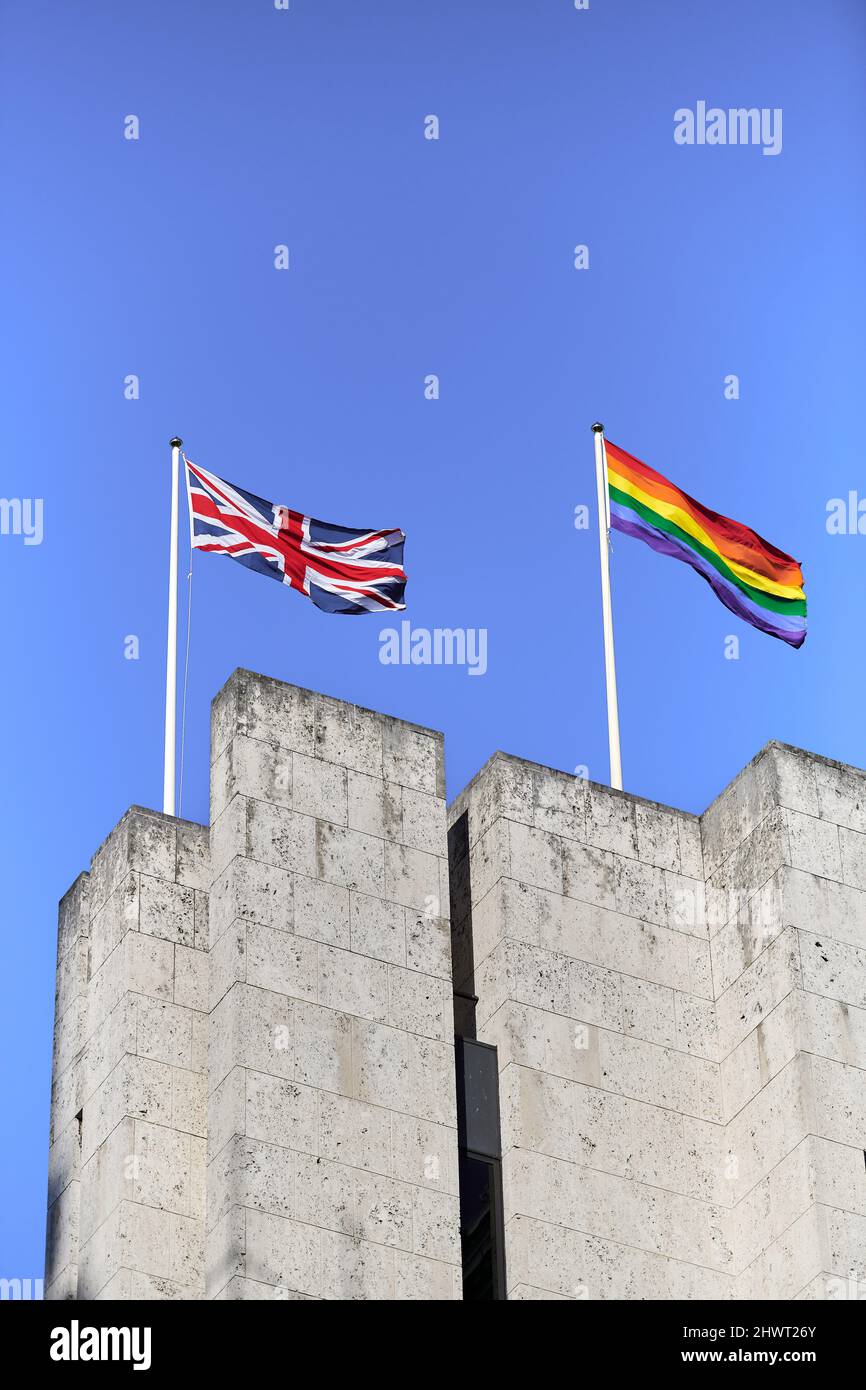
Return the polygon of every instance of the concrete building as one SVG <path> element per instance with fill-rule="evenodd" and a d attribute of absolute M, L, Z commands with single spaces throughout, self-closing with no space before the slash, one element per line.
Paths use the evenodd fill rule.
<path fill-rule="evenodd" d="M 132 807 L 60 903 L 45 1297 L 91 1299 L 585 1299 L 830 1298 L 866 1296 L 866 773 L 789 747 L 769 743 L 700 818 L 497 753 L 446 811 L 442 734 L 239 670 L 213 702 L 209 828 Z"/>

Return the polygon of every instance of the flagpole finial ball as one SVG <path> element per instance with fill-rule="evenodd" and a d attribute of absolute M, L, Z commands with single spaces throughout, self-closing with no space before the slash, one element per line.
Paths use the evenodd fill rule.
<path fill-rule="evenodd" d="M 183 443 L 182 439 L 178 437 L 173 437 L 170 441 L 170 447 L 174 448 L 178 448 L 182 447 Z"/>
<path fill-rule="evenodd" d="M 591 426 L 592 432 L 600 433 L 604 433 L 604 428 L 603 424 L 599 422 L 596 422 Z"/>

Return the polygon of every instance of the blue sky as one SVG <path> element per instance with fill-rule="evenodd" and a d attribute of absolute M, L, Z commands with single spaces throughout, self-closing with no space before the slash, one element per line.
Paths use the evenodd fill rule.
<path fill-rule="evenodd" d="M 866 314 L 865 9 L 860 0 L 618 0 L 533 0 L 292 0 L 286 12 L 266 0 L 63 4 L 5 0 L 0 9 L 0 159 L 7 211 L 0 233 L 6 285 L 2 494 L 44 501 L 42 544 L 0 535 L 6 675 L 1 688 L 4 766 L 0 1275 L 26 1277 L 42 1272 L 57 900 L 129 804 L 161 805 L 169 437 L 179 432 L 193 461 L 266 497 L 339 524 L 404 527 L 412 625 L 488 629 L 488 672 L 379 663 L 380 617 L 336 618 L 223 558 L 196 557 L 183 813 L 207 819 L 208 702 L 234 667 L 245 666 L 445 730 L 450 796 L 456 793 L 495 748 L 606 780 L 607 758 L 596 533 L 574 529 L 574 507 L 595 504 L 591 423 L 714 509 L 748 524 L 803 562 L 810 607 L 809 639 L 797 652 L 737 622 L 692 572 L 624 537 L 614 538 L 613 591 L 626 789 L 698 812 L 771 737 L 863 766 L 865 537 L 826 533 L 827 501 L 865 490 L 862 418 Z M 674 111 L 708 105 L 783 109 L 783 151 L 674 144 Z M 574 270 L 575 245 L 589 246 L 589 270 Z M 290 247 L 290 270 L 273 268 L 278 244 Z M 440 376 L 440 399 L 424 399 L 427 375 Z M 139 400 L 123 398 L 127 375 L 140 377 Z M 126 116 L 139 117 L 140 139 L 124 139 Z M 727 375 L 740 377 L 739 400 L 724 398 Z M 426 116 L 439 117 L 439 140 L 424 139 Z M 729 634 L 740 637 L 739 660 L 724 659 Z M 139 638 L 139 660 L 124 659 L 127 636 Z"/>

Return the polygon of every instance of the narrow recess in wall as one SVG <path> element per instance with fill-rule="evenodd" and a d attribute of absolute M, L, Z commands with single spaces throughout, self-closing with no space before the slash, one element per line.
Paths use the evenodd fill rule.
<path fill-rule="evenodd" d="M 464 1301 L 506 1300 L 505 1246 L 503 1213 L 497 1049 L 489 1044 L 458 1037 L 455 1041 L 456 1046 L 460 1213 Z"/>
<path fill-rule="evenodd" d="M 465 811 L 448 830 L 448 846 L 454 1023 L 455 1034 L 460 1038 L 474 1038 L 476 1034 L 476 1011 L 477 997 L 474 990 L 474 958 L 472 928 L 468 817 Z"/>

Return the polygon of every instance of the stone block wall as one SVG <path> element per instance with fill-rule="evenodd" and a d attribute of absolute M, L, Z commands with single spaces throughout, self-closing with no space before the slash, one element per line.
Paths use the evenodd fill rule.
<path fill-rule="evenodd" d="M 51 1121 L 50 1202 L 46 1280 L 46 1298 L 197 1298 L 204 1290 L 204 1209 L 207 1025 L 207 888 L 210 876 L 207 829 L 133 807 L 95 854 L 89 875 L 81 875 L 61 905 L 57 999 L 58 1019 Z"/>
<path fill-rule="evenodd" d="M 699 819 L 497 754 L 450 809 L 458 1024 L 497 1046 L 500 1062 L 509 1297 L 526 1298 L 834 1298 L 866 1290 L 866 773 L 771 743 Z"/>
<path fill-rule="evenodd" d="M 866 772 L 770 743 L 700 818 L 497 753 L 446 812 L 441 734 L 240 670 L 213 701 L 209 828 L 132 807 L 60 903 L 50 1144 L 46 1298 L 446 1300 L 461 1297 L 454 1032 L 494 1045 L 498 1056 L 508 1297 L 519 1299 L 799 1299 L 863 1296 L 866 1285 Z"/>
<path fill-rule="evenodd" d="M 48 1207 L 44 1293 L 46 1299 L 77 1298 L 79 1246 L 81 1156 L 82 1042 L 86 1025 L 88 956 L 90 931 L 89 896 L 89 875 L 81 874 L 60 902 L 59 911 L 48 1173 Z"/>
<path fill-rule="evenodd" d="M 710 941 L 716 992 L 725 1120 L 724 1157 L 732 1208 L 737 1297 L 758 1298 L 848 1298 L 851 1276 L 866 1294 L 866 910 L 866 775 L 854 769 L 772 743 L 749 765 L 702 817 Z"/>
<path fill-rule="evenodd" d="M 491 760 L 451 809 L 452 843 L 464 851 L 454 874 L 461 993 L 478 996 L 475 1023 L 479 1039 L 496 1045 L 499 1057 L 508 1287 L 510 1298 L 705 1298 L 726 1296 L 732 1260 L 713 1142 L 723 1121 L 698 819 L 499 754 Z"/>
<path fill-rule="evenodd" d="M 221 1298 L 448 1299 L 460 1296 L 456 1120 L 442 735 L 248 673 L 236 673 L 214 704 L 212 751 L 211 1027 L 208 1189 L 208 1296 Z"/>

